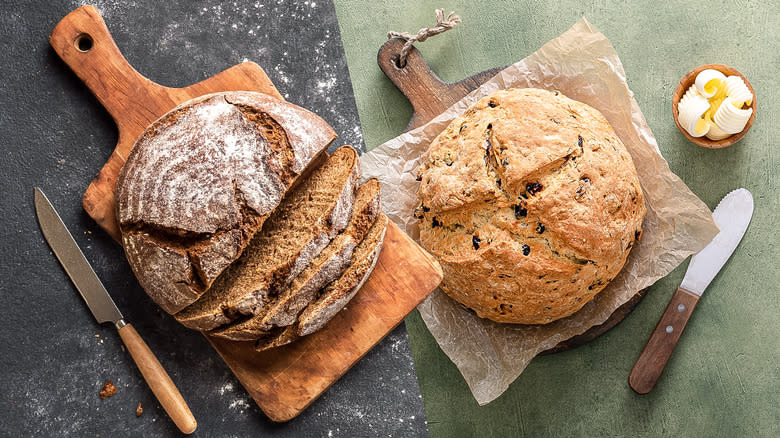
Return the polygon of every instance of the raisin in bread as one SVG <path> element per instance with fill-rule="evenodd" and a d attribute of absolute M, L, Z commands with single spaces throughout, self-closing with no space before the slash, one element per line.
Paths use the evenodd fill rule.
<path fill-rule="evenodd" d="M 451 297 L 476 312 L 478 316 L 500 322 L 531 324 L 543 324 L 571 315 L 587 303 L 620 272 L 632 247 L 640 237 L 642 223 L 646 210 L 635 167 L 625 147 L 603 115 L 593 108 L 557 93 L 538 89 L 512 89 L 498 91 L 478 101 L 452 122 L 432 143 L 421 159 L 418 173 L 421 183 L 418 193 L 420 204 L 415 213 L 420 221 L 421 244 L 439 260 L 445 273 L 441 288 Z"/>
<path fill-rule="evenodd" d="M 343 232 L 334 238 L 317 257 L 313 259 L 306 269 L 298 275 L 288 287 L 282 290 L 264 306 L 262 310 L 253 316 L 219 328 L 209 333 L 214 336 L 234 340 L 254 340 L 266 335 L 277 327 L 285 327 L 295 323 L 300 312 L 310 304 L 319 290 L 339 277 L 350 264 L 354 266 L 353 253 L 371 227 L 379 213 L 380 183 L 375 179 L 370 179 L 358 188 L 353 207 L 350 222 Z"/>
<path fill-rule="evenodd" d="M 228 92 L 203 96 L 180 105 L 150 125 L 137 140 L 118 178 L 116 195 L 122 242 L 129 262 L 139 282 L 153 300 L 168 313 L 176 313 L 197 300 L 210 286 L 223 270 L 235 261 L 295 180 L 336 137 L 334 131 L 318 116 L 294 105 L 255 92 Z"/>
<path fill-rule="evenodd" d="M 337 150 L 319 167 L 315 169 L 290 190 L 265 223 L 261 231 L 257 233 L 239 259 L 220 275 L 209 290 L 195 302 L 175 315 L 176 319 L 187 327 L 200 330 L 210 330 L 246 315 L 254 315 L 264 307 L 279 289 L 288 286 L 348 223 L 359 177 L 359 163 L 356 151 L 348 145 Z"/>

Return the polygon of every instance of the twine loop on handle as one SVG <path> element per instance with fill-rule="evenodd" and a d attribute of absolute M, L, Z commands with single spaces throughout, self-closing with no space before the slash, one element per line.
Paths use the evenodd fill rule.
<path fill-rule="evenodd" d="M 461 22 L 460 16 L 455 15 L 454 11 L 450 12 L 445 18 L 444 9 L 435 9 L 436 23 L 432 28 L 423 28 L 413 35 L 407 32 L 388 31 L 388 38 L 399 38 L 406 41 L 401 51 L 397 64 L 399 68 L 405 67 L 408 54 L 412 46 L 416 42 L 423 42 L 429 37 L 437 35 L 453 28 Z"/>

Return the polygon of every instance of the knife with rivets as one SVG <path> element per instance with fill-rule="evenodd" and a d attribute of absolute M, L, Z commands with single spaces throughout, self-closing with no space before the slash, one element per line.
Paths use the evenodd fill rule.
<path fill-rule="evenodd" d="M 196 421 L 187 404 L 165 370 L 152 352 L 131 324 L 127 323 L 113 301 L 56 211 L 43 192 L 37 186 L 34 190 L 34 201 L 37 217 L 45 239 L 99 323 L 111 322 L 115 325 L 122 340 L 155 396 L 181 432 L 188 434 L 194 432 L 197 426 Z"/>
<path fill-rule="evenodd" d="M 698 301 L 705 290 L 730 257 L 740 242 L 747 229 L 753 214 L 753 198 L 748 190 L 741 188 L 728 193 L 720 202 L 713 212 L 713 218 L 721 230 L 710 243 L 692 257 L 682 283 L 676 290 L 646 345 L 637 360 L 629 376 L 629 385 L 638 394 L 647 394 L 652 390 L 666 365 Z"/>

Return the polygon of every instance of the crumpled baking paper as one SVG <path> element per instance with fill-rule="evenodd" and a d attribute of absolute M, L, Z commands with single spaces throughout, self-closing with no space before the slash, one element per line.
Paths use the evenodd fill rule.
<path fill-rule="evenodd" d="M 438 288 L 418 308 L 422 318 L 442 349 L 456 365 L 466 380 L 477 402 L 483 406 L 501 395 L 537 354 L 606 321 L 613 312 L 637 292 L 665 276 L 690 255 L 704 247 L 718 232 L 710 211 L 669 168 L 659 151 L 657 143 L 627 84 L 624 70 L 618 55 L 605 36 L 597 31 L 583 18 L 567 31 L 526 58 L 508 67 L 429 123 L 392 139 L 361 157 L 364 177 L 378 177 L 382 183 L 382 208 L 385 213 L 415 239 L 419 238 L 417 222 L 412 213 L 417 204 L 416 170 L 420 157 L 431 142 L 448 124 L 474 102 L 498 89 L 534 87 L 560 91 L 569 97 L 595 107 L 603 113 L 624 143 L 633 158 L 644 194 L 647 209 L 641 242 L 634 246 L 621 273 L 593 300 L 572 316 L 542 326 L 502 324 L 483 319 L 464 309 Z"/>

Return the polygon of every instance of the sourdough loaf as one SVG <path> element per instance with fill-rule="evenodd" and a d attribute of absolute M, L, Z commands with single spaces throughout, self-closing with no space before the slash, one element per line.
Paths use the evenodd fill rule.
<path fill-rule="evenodd" d="M 513 89 L 498 91 L 478 101 L 452 122 L 432 143 L 422 158 L 418 173 L 421 184 L 418 193 L 420 204 L 415 213 L 420 221 L 421 244 L 440 261 L 445 275 L 441 287 L 449 296 L 476 312 L 478 316 L 500 322 L 532 324 L 548 323 L 576 312 L 608 284 L 620 271 L 632 246 L 640 237 L 645 209 L 642 192 L 632 160 L 625 147 L 605 118 L 594 108 L 566 97 L 559 93 L 536 89 Z"/>
<path fill-rule="evenodd" d="M 348 223 L 359 177 L 359 163 L 356 151 L 348 145 L 337 150 L 319 167 L 315 169 L 290 190 L 253 239 L 239 259 L 223 272 L 208 291 L 194 303 L 175 315 L 176 319 L 187 327 L 200 330 L 210 330 L 244 316 L 256 314 L 298 275 Z"/>
<path fill-rule="evenodd" d="M 359 245 L 355 248 L 349 266 L 339 278 L 322 290 L 316 300 L 310 303 L 300 315 L 295 323 L 283 328 L 277 328 L 256 341 L 255 348 L 258 352 L 288 344 L 303 336 L 311 334 L 321 329 L 354 297 L 373 270 L 379 257 L 386 230 L 388 219 L 381 211 Z"/>
<path fill-rule="evenodd" d="M 287 288 L 282 289 L 278 295 L 270 300 L 256 315 L 219 328 L 209 333 L 214 336 L 233 340 L 255 340 L 267 334 L 277 327 L 285 327 L 294 323 L 302 310 L 315 298 L 315 294 L 323 287 L 337 279 L 351 262 L 354 267 L 353 253 L 375 221 L 379 211 L 380 183 L 375 179 L 370 179 L 358 188 L 349 224 L 344 231 L 334 238 L 317 257 L 313 259 L 306 269 L 297 276 Z"/>
<path fill-rule="evenodd" d="M 336 137 L 334 131 L 318 116 L 294 105 L 254 92 L 228 92 L 204 96 L 180 105 L 149 126 L 136 142 L 118 178 L 117 187 L 118 219 L 127 258 L 139 282 L 153 300 L 169 313 L 176 313 L 199 298 L 226 267 L 236 260 L 297 177 Z"/>

